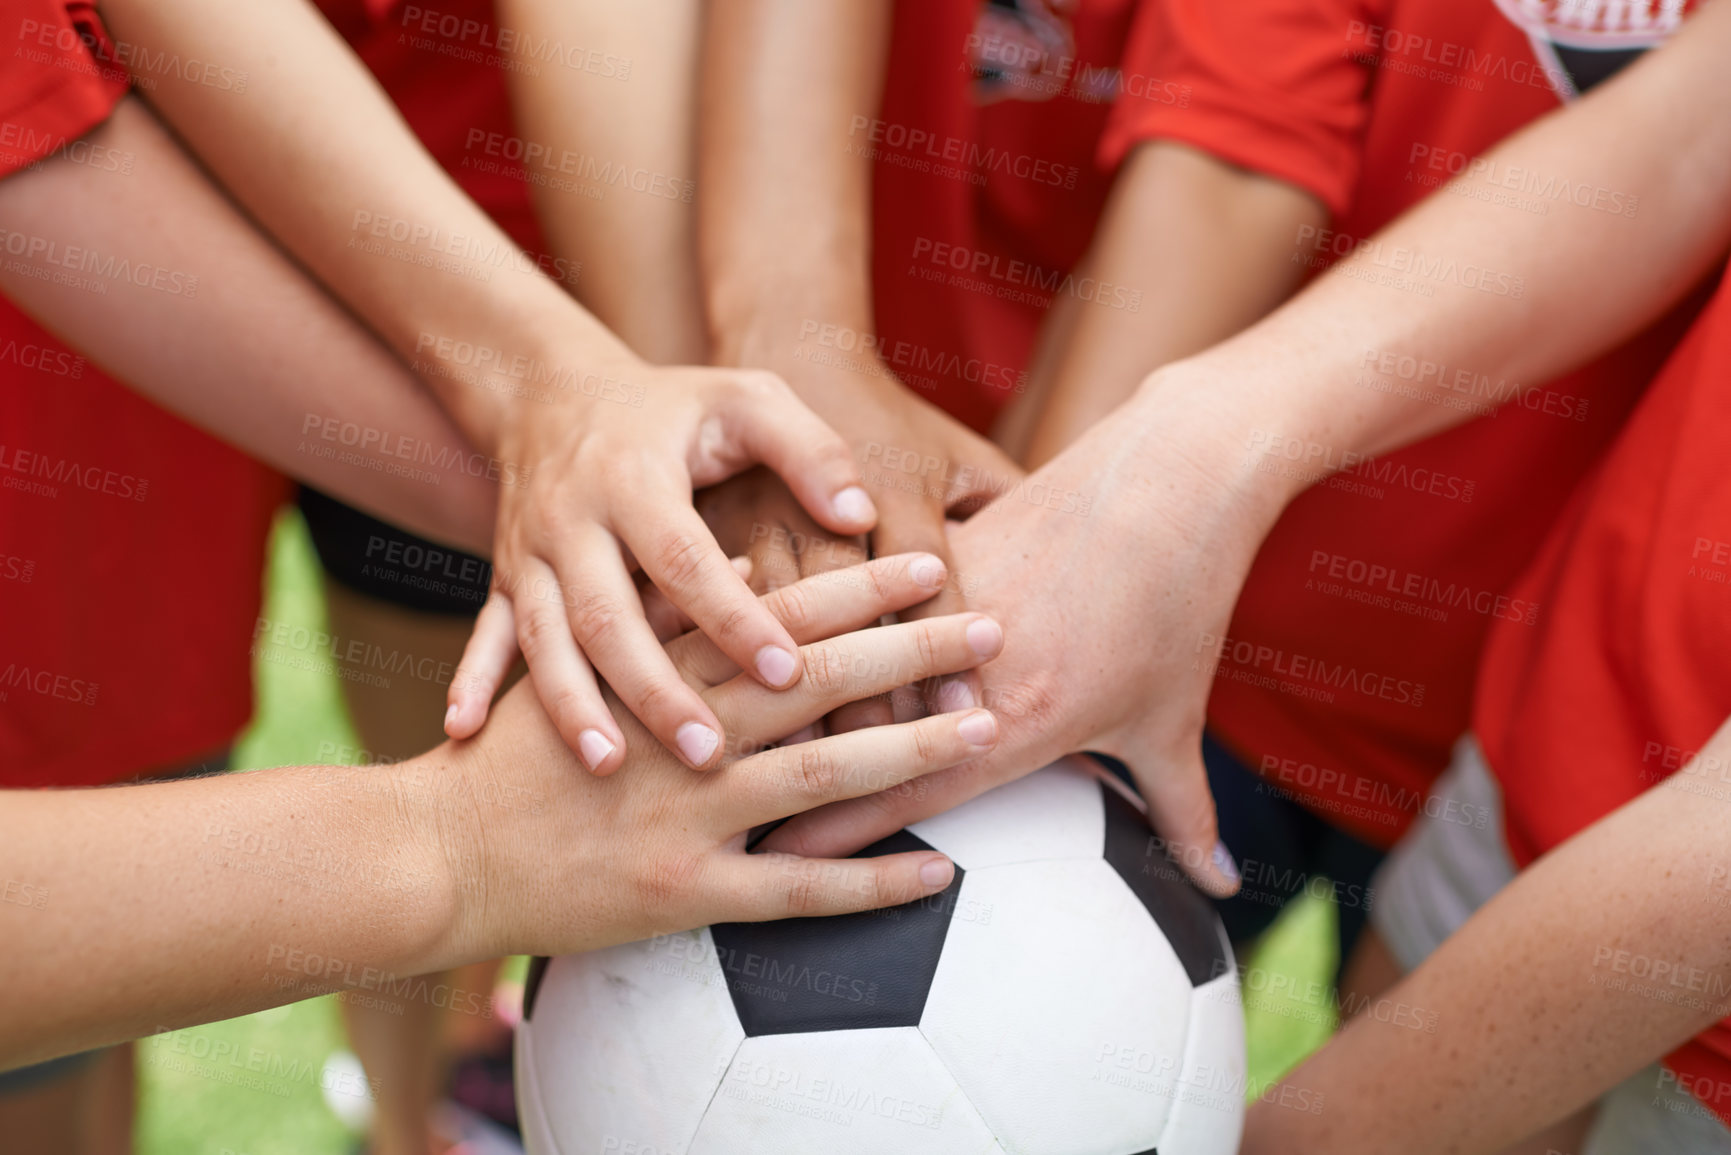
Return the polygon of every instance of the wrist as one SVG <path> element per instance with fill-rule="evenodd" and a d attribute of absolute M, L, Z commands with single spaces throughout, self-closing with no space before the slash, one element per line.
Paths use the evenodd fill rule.
<path fill-rule="evenodd" d="M 482 758 L 476 744 L 446 742 L 429 753 L 368 771 L 387 775 L 389 787 L 373 795 L 401 815 L 406 832 L 402 852 L 425 885 L 417 888 L 417 907 L 401 923 L 418 929 L 404 944 L 411 957 L 399 967 L 400 973 L 427 973 L 492 955 L 487 950 L 489 933 L 481 918 L 489 885 L 481 811 L 471 803 L 485 771 L 475 763 Z"/>
<path fill-rule="evenodd" d="M 1237 526 L 1248 542 L 1252 556 L 1293 498 L 1306 487 L 1303 470 L 1267 470 L 1263 459 L 1271 440 L 1267 427 L 1282 424 L 1278 413 L 1260 404 L 1257 397 L 1240 397 L 1220 388 L 1220 376 L 1199 360 L 1173 363 L 1148 376 L 1118 414 L 1140 443 L 1143 459 L 1162 471 L 1173 461 L 1186 465 L 1196 487 L 1191 500 L 1201 504 L 1212 519 Z"/>
<path fill-rule="evenodd" d="M 725 285 L 711 290 L 705 305 L 713 354 L 718 364 L 740 367 L 762 368 L 783 372 L 803 359 L 802 353 L 822 342 L 845 342 L 854 353 L 870 353 L 866 339 L 875 340 L 869 284 L 824 283 L 816 285 L 789 279 L 732 288 Z"/>

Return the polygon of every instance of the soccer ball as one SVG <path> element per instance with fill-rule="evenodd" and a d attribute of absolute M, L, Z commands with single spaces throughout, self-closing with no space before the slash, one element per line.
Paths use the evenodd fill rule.
<path fill-rule="evenodd" d="M 520 1119 L 529 1155 L 1228 1155 L 1239 1147 L 1245 1089 L 1244 1036 L 1236 966 L 1216 915 L 1161 849 L 1140 810 L 1087 758 L 1069 758 L 884 839 L 862 855 L 933 847 L 954 859 L 957 877 L 944 893 L 896 909 L 831 918 L 725 925 L 533 963 L 515 1043 Z"/>

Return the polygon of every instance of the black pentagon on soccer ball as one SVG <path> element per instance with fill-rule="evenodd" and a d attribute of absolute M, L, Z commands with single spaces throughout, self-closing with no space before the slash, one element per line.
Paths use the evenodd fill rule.
<path fill-rule="evenodd" d="M 1156 921 L 1184 967 L 1193 987 L 1231 971 L 1234 965 L 1210 901 L 1193 886 L 1153 832 L 1144 816 L 1115 790 L 1101 782 L 1105 813 L 1105 858 Z M 1092 756 L 1128 783 L 1128 769 L 1118 760 L 1094 752 Z"/>
<path fill-rule="evenodd" d="M 726 985 L 746 1036 L 919 1025 L 963 881 L 960 867 L 946 890 L 900 907 L 824 918 L 796 918 L 771 922 L 714 924 L 711 932 Z M 871 857 L 933 848 L 904 829 L 860 851 L 854 857 Z"/>

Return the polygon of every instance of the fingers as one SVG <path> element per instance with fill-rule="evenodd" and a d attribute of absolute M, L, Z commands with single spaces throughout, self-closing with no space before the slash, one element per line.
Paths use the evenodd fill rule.
<path fill-rule="evenodd" d="M 604 701 L 589 663 L 578 650 L 564 600 L 556 595 L 559 585 L 553 570 L 538 559 L 530 559 L 522 568 L 523 584 L 514 605 L 518 640 L 539 700 L 563 739 L 593 774 L 609 774 L 623 762 L 624 737 Z"/>
<path fill-rule="evenodd" d="M 1148 806 L 1150 822 L 1173 858 L 1197 886 L 1213 897 L 1228 897 L 1239 890 L 1240 874 L 1229 852 L 1218 837 L 1217 813 L 1199 751 L 1187 758 L 1161 760 L 1157 766 L 1143 758 L 1130 769 Z"/>
<path fill-rule="evenodd" d="M 733 921 L 761 921 L 795 917 L 831 916 L 904 904 L 944 891 L 954 880 L 954 865 L 942 855 L 929 852 L 910 852 L 873 858 L 837 860 L 806 859 L 784 854 L 744 854 L 728 866 L 727 880 L 737 897 Z"/>
<path fill-rule="evenodd" d="M 883 510 L 879 526 L 872 536 L 873 552 L 878 555 L 913 552 L 927 552 L 939 557 L 951 571 L 952 581 L 934 598 L 911 611 L 907 616 L 913 618 L 961 612 L 967 608 L 956 582 L 944 512 L 941 503 L 911 494 L 885 493 L 882 499 Z"/>
<path fill-rule="evenodd" d="M 451 739 L 466 739 L 479 731 L 487 716 L 491 704 L 518 653 L 515 621 L 510 599 L 494 589 L 481 609 L 448 690 L 444 730 Z"/>
<path fill-rule="evenodd" d="M 878 558 L 865 564 L 812 576 L 773 592 L 760 599 L 764 607 L 786 628 L 795 642 L 804 645 L 872 625 L 884 616 L 930 598 L 944 583 L 946 571 L 941 561 L 927 553 Z M 669 645 L 669 654 L 681 669 L 702 684 L 717 685 L 738 673 L 739 667 L 702 634 L 690 634 Z"/>
<path fill-rule="evenodd" d="M 667 490 L 671 487 L 645 485 L 631 496 L 615 527 L 652 582 L 731 660 L 769 687 L 784 687 L 800 677 L 799 655 L 793 639 L 732 566 L 687 498 Z M 617 691 L 611 669 L 602 668 Z"/>
<path fill-rule="evenodd" d="M 559 565 L 567 589 L 585 591 L 568 606 L 564 597 L 552 602 L 560 620 L 567 620 L 565 643 L 573 637 L 616 696 L 654 736 L 692 768 L 706 768 L 718 761 L 722 742 L 721 725 L 702 697 L 681 678 L 645 617 L 640 599 L 613 535 L 591 522 L 560 544 Z M 563 672 L 571 666 L 562 641 L 550 632 L 544 646 Z M 594 725 L 586 700 L 572 700 L 573 727 Z M 744 585 L 736 572 L 724 558 L 720 562 L 729 582 Z M 553 716 L 569 743 L 573 736 L 557 714 Z M 555 616 L 547 608 L 545 627 L 551 632 Z M 526 643 L 523 648 L 534 672 L 535 662 Z"/>
<path fill-rule="evenodd" d="M 877 509 L 862 483 L 859 469 L 846 441 L 809 409 L 780 378 L 768 373 L 752 373 L 747 388 L 737 389 L 720 409 L 735 439 L 752 458 L 761 462 L 780 476 L 809 514 L 823 527 L 839 534 L 867 533 L 878 521 Z"/>
<path fill-rule="evenodd" d="M 919 820 L 958 806 L 996 783 L 984 780 L 973 762 L 938 771 L 919 780 L 916 790 L 903 789 L 867 795 L 826 805 L 800 814 L 775 829 L 762 841 L 761 849 L 804 856 L 831 856 L 851 853 Z M 923 721 L 934 722 L 956 715 L 936 715 Z"/>
<path fill-rule="evenodd" d="M 803 647 L 805 672 L 801 680 L 782 692 L 770 693 L 741 676 L 711 690 L 706 696 L 725 726 L 742 741 L 774 739 L 794 731 L 847 702 L 887 693 L 895 688 L 933 676 L 971 668 L 995 657 L 1003 647 L 1003 632 L 996 622 L 983 614 L 969 614 L 866 629 Z"/>
<path fill-rule="evenodd" d="M 663 593 L 643 576 L 635 580 L 643 605 L 644 614 L 658 640 L 665 645 L 694 629 L 696 625 L 666 598 Z M 752 560 L 744 557 L 733 557 L 730 562 L 743 581 L 752 582 L 754 576 Z M 728 677 L 738 670 L 729 670 Z"/>
<path fill-rule="evenodd" d="M 976 710 L 961 714 L 936 716 L 898 725 L 877 727 L 766 751 L 732 765 L 728 770 L 726 804 L 731 826 L 743 828 L 833 802 L 890 792 L 919 794 L 917 778 L 988 753 L 998 742 L 998 722 L 988 710 Z"/>

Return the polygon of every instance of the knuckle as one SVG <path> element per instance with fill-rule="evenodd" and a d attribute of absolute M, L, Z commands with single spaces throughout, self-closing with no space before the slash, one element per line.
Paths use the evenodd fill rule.
<path fill-rule="evenodd" d="M 800 790 L 807 796 L 817 798 L 829 798 L 834 796 L 839 786 L 842 772 L 835 758 L 817 743 L 805 743 L 798 747 L 799 754 L 795 769 Z"/>
<path fill-rule="evenodd" d="M 917 765 L 924 767 L 936 766 L 943 758 L 946 744 L 942 740 L 938 731 L 931 726 L 922 724 L 913 727 L 912 739 L 913 751 Z"/>
<path fill-rule="evenodd" d="M 672 533 L 663 536 L 655 544 L 651 555 L 656 563 L 659 583 L 675 589 L 687 588 L 697 582 L 703 571 L 707 550 L 705 544 L 684 533 Z"/>
<path fill-rule="evenodd" d="M 924 621 L 915 629 L 913 638 L 916 662 L 920 671 L 930 673 L 939 671 L 944 664 L 945 648 L 939 634 L 939 627 L 931 621 Z"/>
<path fill-rule="evenodd" d="M 698 856 L 687 853 L 663 854 L 651 860 L 634 881 L 638 899 L 644 909 L 651 911 L 661 911 L 679 908 L 694 891 L 702 871 L 702 861 Z"/>
<path fill-rule="evenodd" d="M 572 628 L 578 638 L 582 640 L 586 648 L 592 646 L 605 646 L 612 642 L 620 630 L 624 616 L 623 607 L 608 597 L 592 596 L 583 600 L 574 608 L 572 616 Z"/>
<path fill-rule="evenodd" d="M 568 628 L 558 615 L 544 611 L 533 611 L 522 616 L 520 620 L 518 642 L 526 661 L 532 664 L 540 660 L 560 639 L 560 633 Z"/>
<path fill-rule="evenodd" d="M 834 645 L 823 644 L 806 648 L 804 659 L 805 681 L 812 693 L 823 699 L 833 699 L 845 696 L 849 688 L 850 675 L 847 659 Z"/>
<path fill-rule="evenodd" d="M 809 590 L 798 583 L 782 587 L 777 593 L 774 604 L 776 616 L 785 628 L 796 634 L 809 630 L 814 620 L 815 610 Z"/>

